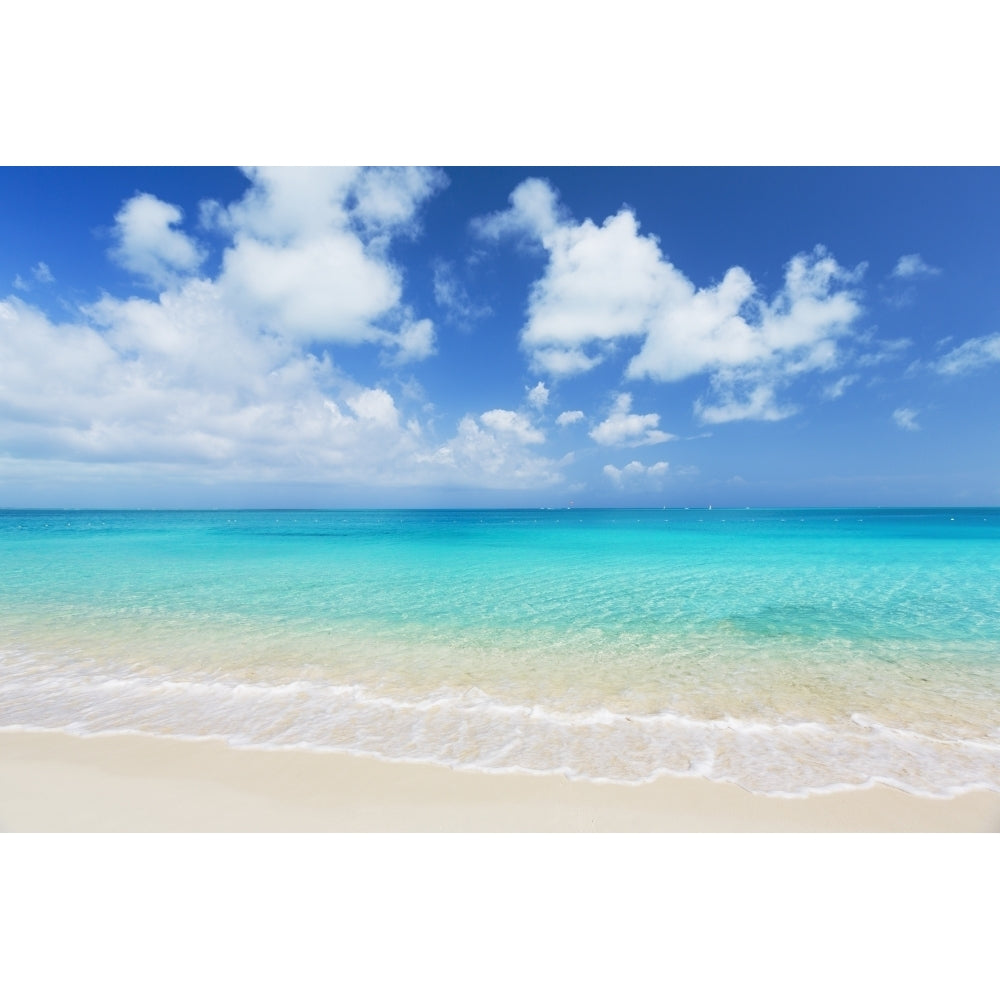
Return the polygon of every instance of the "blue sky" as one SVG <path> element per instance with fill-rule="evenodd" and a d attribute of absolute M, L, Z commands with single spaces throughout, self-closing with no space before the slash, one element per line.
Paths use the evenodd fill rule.
<path fill-rule="evenodd" d="M 1000 362 L 1000 171 L 987 168 L 435 168 L 238 170 L 226 168 L 23 168 L 0 168 L 0 506 L 667 505 L 1000 504 L 998 449 Z"/>

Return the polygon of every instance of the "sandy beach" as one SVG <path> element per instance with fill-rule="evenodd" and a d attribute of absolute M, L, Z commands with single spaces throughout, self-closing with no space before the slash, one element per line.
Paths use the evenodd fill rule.
<path fill-rule="evenodd" d="M 662 778 L 642 786 L 628 786 L 572 781 L 556 776 L 472 773 L 416 763 L 392 763 L 344 754 L 234 748 L 220 741 L 185 741 L 135 735 L 79 737 L 57 733 L 0 732 L 0 828 L 4 831 L 240 832 L 349 831 L 359 832 L 462 831 L 505 832 L 643 831 L 726 832 L 814 832 L 1000 831 L 1000 794 L 976 790 L 951 799 L 928 799 L 881 787 L 788 799 L 754 795 L 736 786 L 695 778 Z"/>

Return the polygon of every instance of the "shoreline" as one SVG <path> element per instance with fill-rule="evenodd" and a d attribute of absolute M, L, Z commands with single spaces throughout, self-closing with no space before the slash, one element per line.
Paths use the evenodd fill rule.
<path fill-rule="evenodd" d="M 590 783 L 552 775 L 488 774 L 423 763 L 395 762 L 331 752 L 233 747 L 220 740 L 185 740 L 139 734 L 81 736 L 58 732 L 0 731 L 0 832 L 17 832 L 897 832 L 1000 832 L 1000 793 L 978 789 L 947 799 L 925 798 L 882 785 L 797 798 L 767 797 L 702 777 L 662 777 L 641 786 Z"/>

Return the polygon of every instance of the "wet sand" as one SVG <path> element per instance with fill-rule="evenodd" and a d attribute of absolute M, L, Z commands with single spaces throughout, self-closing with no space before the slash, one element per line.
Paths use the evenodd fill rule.
<path fill-rule="evenodd" d="M 702 778 L 662 778 L 640 787 L 573 781 L 557 776 L 463 772 L 433 765 L 389 762 L 343 754 L 234 748 L 220 741 L 186 741 L 136 735 L 80 737 L 57 733 L 0 732 L 0 831 L 292 832 L 296 831 L 389 832 L 422 831 L 544 832 L 549 831 L 821 832 L 1000 831 L 1000 794 L 977 790 L 949 799 L 926 799 L 883 786 L 792 799 L 766 797 Z"/>

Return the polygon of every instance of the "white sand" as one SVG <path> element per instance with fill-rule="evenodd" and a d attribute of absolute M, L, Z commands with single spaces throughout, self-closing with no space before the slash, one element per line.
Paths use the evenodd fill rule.
<path fill-rule="evenodd" d="M 884 787 L 790 799 L 768 798 L 700 778 L 667 778 L 636 787 L 573 781 L 553 776 L 487 775 L 422 764 L 384 762 L 342 754 L 238 749 L 216 741 L 183 741 L 141 736 L 78 737 L 54 733 L 0 732 L 0 829 L 8 831 L 678 831 L 1000 831 L 1000 794 L 976 791 L 948 800 L 926 799 Z"/>

